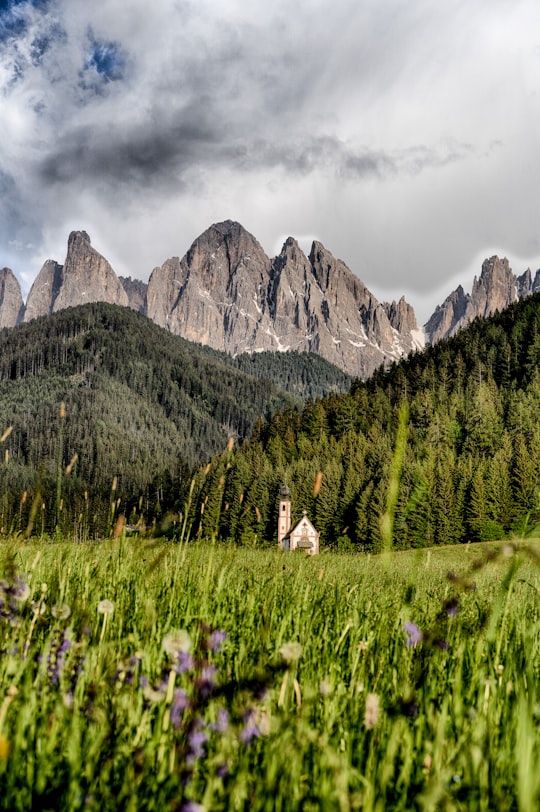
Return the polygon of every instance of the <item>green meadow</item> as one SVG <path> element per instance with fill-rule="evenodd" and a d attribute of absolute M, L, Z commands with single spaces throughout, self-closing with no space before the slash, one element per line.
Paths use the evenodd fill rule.
<path fill-rule="evenodd" d="M 540 783 L 540 543 L 533 540 L 407 551 L 378 556 L 326 554 L 311 558 L 269 550 L 200 543 L 179 544 L 125 539 L 96 543 L 38 543 L 6 538 L 0 542 L 0 809 L 15 810 L 351 810 L 538 810 Z"/>

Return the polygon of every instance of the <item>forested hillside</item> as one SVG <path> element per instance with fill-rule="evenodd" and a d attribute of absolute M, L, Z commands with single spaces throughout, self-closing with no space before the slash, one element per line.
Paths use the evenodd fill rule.
<path fill-rule="evenodd" d="M 240 450 L 216 456 L 209 471 L 199 474 L 197 498 L 192 513 L 194 527 L 204 533 L 219 532 L 220 536 L 246 542 L 275 540 L 278 490 L 284 482 L 292 489 L 293 521 L 306 509 L 321 534 L 321 545 L 370 551 L 381 550 L 381 518 L 385 510 L 391 462 L 393 458 L 398 410 L 405 401 L 409 416 L 408 434 L 395 516 L 394 546 L 400 548 L 498 538 L 513 532 L 522 534 L 540 520 L 540 295 L 536 295 L 487 320 L 478 319 L 456 337 L 407 358 L 386 371 L 380 369 L 367 383 L 355 382 L 350 393 L 307 403 L 301 412 L 286 408 L 261 427 Z M 321 489 L 315 494 L 313 484 L 319 471 L 323 474 Z"/>
<path fill-rule="evenodd" d="M 0 332 L 0 432 L 13 428 L 2 444 L 3 464 L 1 471 L 2 527 L 26 523 L 33 503 L 47 528 L 63 517 L 65 524 L 84 516 L 85 526 L 101 527 L 110 507 L 111 486 L 115 483 L 114 499 L 120 499 L 122 510 L 142 497 L 147 516 L 177 498 L 181 480 L 225 446 L 230 436 L 240 441 L 249 435 L 258 418 L 267 418 L 280 407 L 298 408 L 302 397 L 348 386 L 351 380 L 327 363 L 293 353 L 285 359 L 282 371 L 274 364 L 275 384 L 262 376 L 269 360 L 240 361 L 176 337 L 129 309 L 100 303 L 76 307 Z M 285 393 L 287 387 L 296 389 L 294 395 Z M 300 388 L 292 386 L 296 380 L 303 381 Z M 76 454 L 67 476 L 65 472 Z"/>

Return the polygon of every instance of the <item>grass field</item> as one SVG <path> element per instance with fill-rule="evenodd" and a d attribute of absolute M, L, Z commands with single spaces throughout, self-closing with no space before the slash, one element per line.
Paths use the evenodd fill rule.
<path fill-rule="evenodd" d="M 327 554 L 317 557 L 203 544 L 176 545 L 123 540 L 91 544 L 37 544 L 5 539 L 0 544 L 0 809 L 13 810 L 455 810 L 538 810 L 540 783 L 540 588 L 539 545 L 537 541 L 404 552 L 375 558 Z"/>

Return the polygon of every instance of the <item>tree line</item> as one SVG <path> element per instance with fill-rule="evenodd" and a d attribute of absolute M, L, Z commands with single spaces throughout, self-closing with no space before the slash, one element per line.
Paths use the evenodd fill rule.
<path fill-rule="evenodd" d="M 291 490 L 294 520 L 306 509 L 321 535 L 321 545 L 334 548 L 378 552 L 383 544 L 381 524 L 385 514 L 399 412 L 405 403 L 408 413 L 408 428 L 393 527 L 393 544 L 396 549 L 494 539 L 529 532 L 540 522 L 540 295 L 535 295 L 486 320 L 478 319 L 459 334 L 378 371 L 366 382 L 356 381 L 348 394 L 334 394 L 308 402 L 300 409 L 289 406 L 257 425 L 250 439 L 241 448 L 216 455 L 210 467 L 198 472 L 193 497 L 188 503 L 192 532 L 233 539 L 241 543 L 275 543 L 279 489 L 285 482 Z M 314 488 L 318 473 L 322 471 L 322 484 Z"/>
<path fill-rule="evenodd" d="M 188 342 L 158 327 L 145 317 L 126 308 L 98 303 L 68 309 L 0 332 L 0 433 L 10 429 L 0 446 L 0 531 L 25 528 L 31 523 L 50 532 L 61 518 L 64 526 L 80 525 L 86 534 L 102 534 L 111 516 L 111 500 L 116 511 L 153 518 L 175 502 L 194 471 L 227 445 L 230 436 L 240 443 L 249 436 L 258 420 L 266 420 L 281 407 L 297 408 L 305 397 L 350 388 L 350 379 L 328 363 L 296 353 L 280 354 L 281 364 L 264 353 L 247 359 L 237 358 Z"/>

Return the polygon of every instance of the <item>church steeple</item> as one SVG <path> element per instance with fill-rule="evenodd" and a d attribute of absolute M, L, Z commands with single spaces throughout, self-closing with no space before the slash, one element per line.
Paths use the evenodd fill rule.
<path fill-rule="evenodd" d="M 289 531 L 291 526 L 291 513 L 290 490 L 285 484 L 280 490 L 280 497 L 278 521 L 278 546 L 283 550 L 283 540 Z"/>

